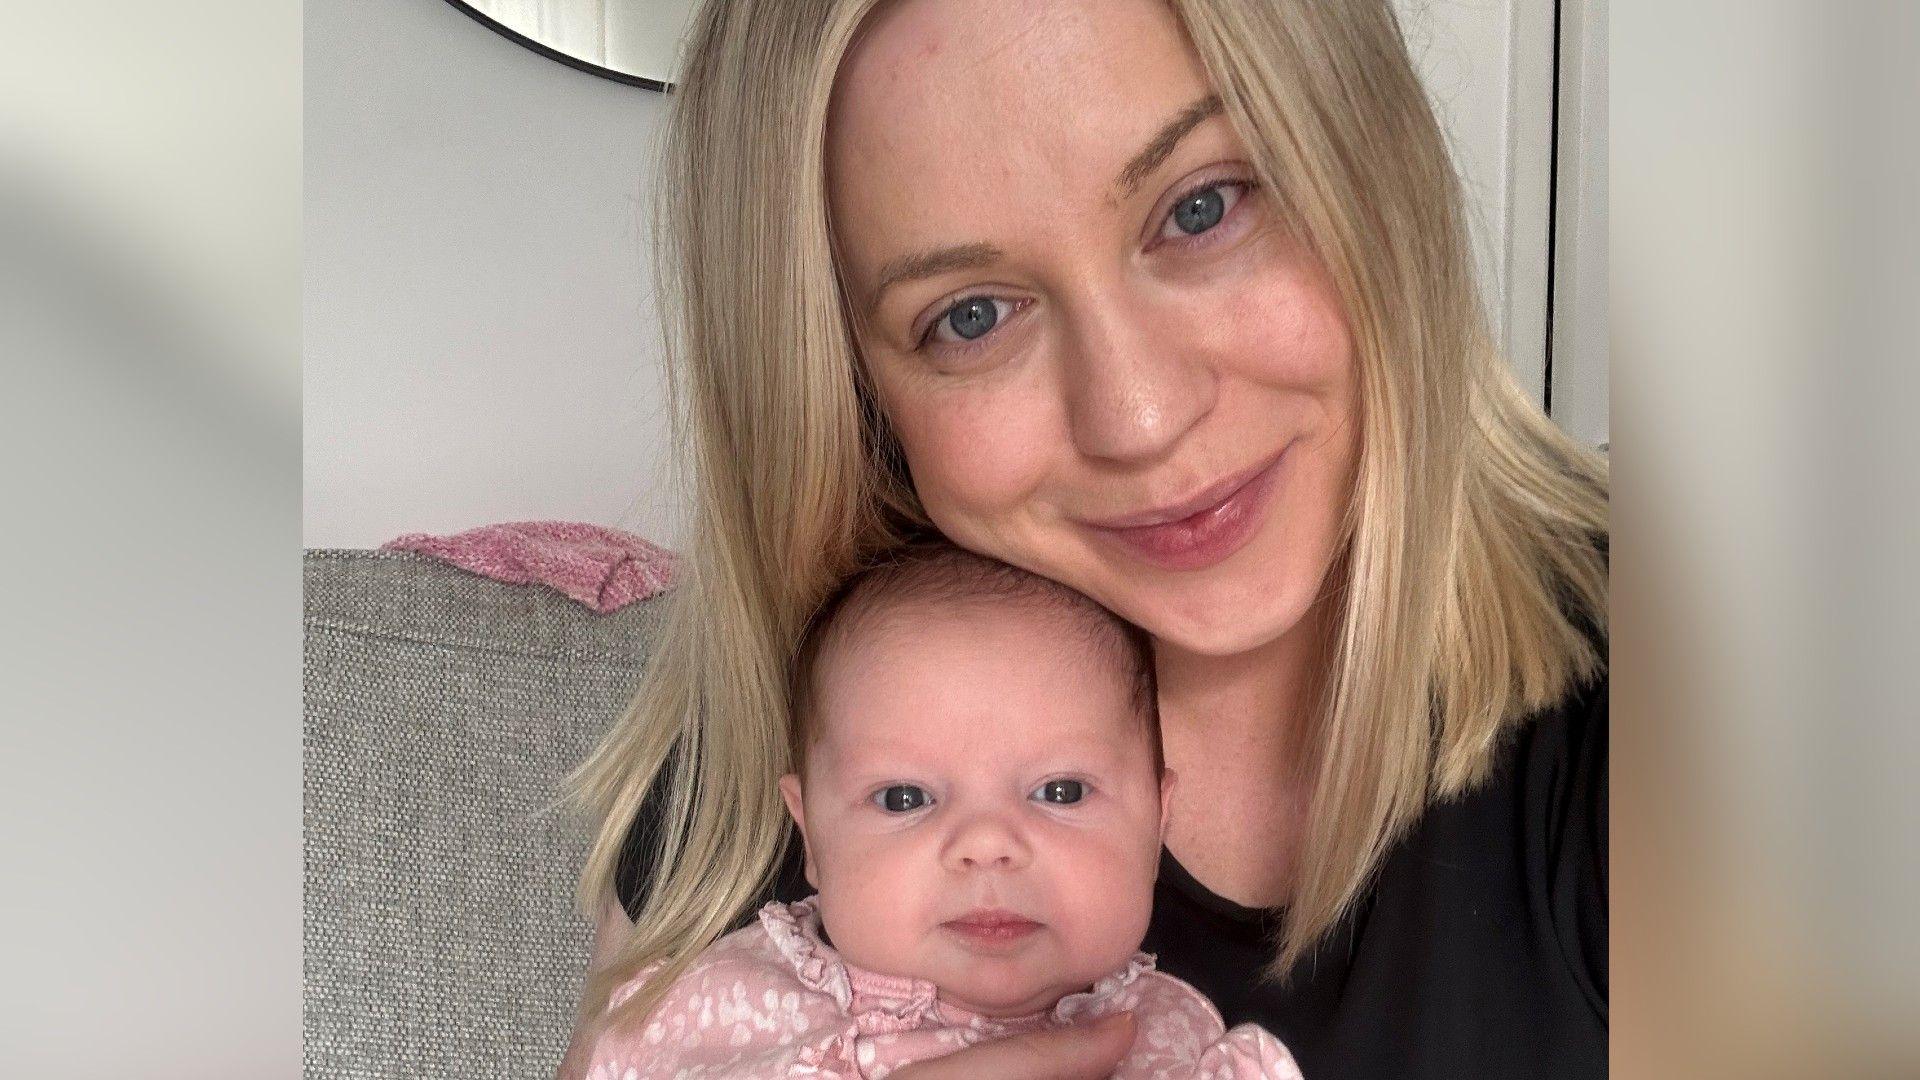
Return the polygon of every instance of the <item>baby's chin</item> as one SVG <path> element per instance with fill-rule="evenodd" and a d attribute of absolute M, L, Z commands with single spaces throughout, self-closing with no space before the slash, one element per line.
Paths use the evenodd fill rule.
<path fill-rule="evenodd" d="M 1070 965 L 1058 965 L 1044 971 L 978 970 L 958 979 L 950 977 L 939 984 L 938 998 L 948 1005 L 990 1018 L 1007 1019 L 1048 1012 L 1064 997 L 1089 990 L 1096 980 L 1123 966 L 1123 960 L 1093 973 L 1089 967 L 1075 972 Z"/>
<path fill-rule="evenodd" d="M 1062 998 L 1091 987 L 1087 985 L 1063 987 L 1053 985 L 1036 988 L 961 986 L 951 991 L 943 986 L 939 991 L 939 999 L 947 1005 L 988 1018 L 1008 1019 L 1048 1012 Z"/>

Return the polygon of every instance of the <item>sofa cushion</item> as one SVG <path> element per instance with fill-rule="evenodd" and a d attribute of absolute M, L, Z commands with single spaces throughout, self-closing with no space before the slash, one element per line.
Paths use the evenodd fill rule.
<path fill-rule="evenodd" d="M 563 779 L 627 705 L 663 607 L 655 598 L 601 616 L 546 588 L 497 583 L 419 555 L 355 550 L 308 550 L 304 556 L 305 1075 L 310 1079 L 381 1077 L 551 1077 L 566 1047 L 592 932 L 573 904 L 588 837 L 557 804 Z"/>

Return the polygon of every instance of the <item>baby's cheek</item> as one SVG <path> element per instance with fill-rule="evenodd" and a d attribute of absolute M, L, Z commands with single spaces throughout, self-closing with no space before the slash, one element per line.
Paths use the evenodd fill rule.
<path fill-rule="evenodd" d="M 912 851 L 897 843 L 853 843 L 838 844 L 832 856 L 822 861 L 821 902 L 823 924 L 836 949 L 853 965 L 891 973 L 909 970 L 916 914 L 921 910 L 925 872 L 917 873 Z"/>
<path fill-rule="evenodd" d="M 1131 838 L 1103 845 L 1077 844 L 1067 909 L 1080 925 L 1077 937 L 1101 957 L 1098 966 L 1116 967 L 1130 957 L 1145 936 L 1152 910 L 1154 870 L 1157 865 L 1137 839 Z"/>

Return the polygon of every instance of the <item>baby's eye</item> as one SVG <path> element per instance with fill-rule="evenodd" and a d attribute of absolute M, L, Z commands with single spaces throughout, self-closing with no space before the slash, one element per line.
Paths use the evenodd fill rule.
<path fill-rule="evenodd" d="M 933 801 L 930 795 L 920 787 L 908 784 L 896 784 L 875 792 L 871 799 L 889 813 L 906 813 L 930 805 Z"/>
<path fill-rule="evenodd" d="M 1076 780 L 1053 780 L 1043 784 L 1032 793 L 1031 797 L 1039 801 L 1060 805 L 1077 803 L 1084 798 L 1085 790 L 1083 783 Z"/>

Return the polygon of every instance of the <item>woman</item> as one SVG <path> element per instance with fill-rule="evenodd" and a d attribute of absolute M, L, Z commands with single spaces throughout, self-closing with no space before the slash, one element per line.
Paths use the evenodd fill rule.
<path fill-rule="evenodd" d="M 1523 398 L 1491 344 L 1473 282 L 1456 179 L 1387 3 L 1358 0 L 750 0 L 711 4 L 696 20 L 664 169 L 663 268 L 695 500 L 690 569 L 635 705 L 577 777 L 577 793 L 602 824 L 582 885 L 603 919 L 582 1016 L 595 1023 L 609 987 L 662 960 L 660 983 L 773 892 L 798 896 L 775 780 L 786 767 L 783 694 L 788 656 L 808 613 L 839 576 L 919 528 L 1076 587 L 1147 630 L 1155 640 L 1166 758 L 1178 785 L 1148 950 L 1219 1003 L 1228 1023 L 1262 1022 L 1293 1048 L 1307 1076 L 1597 1076 L 1605 1074 L 1606 471 Z M 897 1075 L 1101 1076 L 1126 1047 L 1071 1031 L 981 1046 Z"/>

